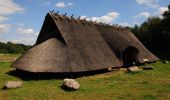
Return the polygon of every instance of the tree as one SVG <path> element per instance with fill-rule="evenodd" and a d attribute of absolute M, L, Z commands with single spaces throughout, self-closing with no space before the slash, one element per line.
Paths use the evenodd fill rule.
<path fill-rule="evenodd" d="M 164 17 L 162 18 L 154 16 L 156 17 L 150 17 L 144 22 L 139 26 L 137 26 L 135 25 L 131 30 L 139 39 L 146 47 L 152 51 L 158 51 L 162 50 L 162 51 L 166 50 L 170 50 L 170 4 L 168 7 L 168 11 L 165 11 L 162 16 Z"/>
<path fill-rule="evenodd" d="M 131 32 L 134 33 L 139 39 L 139 34 L 140 36 L 139 31 L 139 26 L 135 25 L 132 29 L 131 27 Z"/>
<path fill-rule="evenodd" d="M 170 17 L 170 5 L 168 5 L 168 11 L 166 11 L 162 14 L 164 18 L 166 18 Z"/>
<path fill-rule="evenodd" d="M 4 43 L 0 42 L 0 53 L 24 53 L 26 51 L 32 47 L 29 45 L 19 44 L 15 44 L 11 42 Z"/>

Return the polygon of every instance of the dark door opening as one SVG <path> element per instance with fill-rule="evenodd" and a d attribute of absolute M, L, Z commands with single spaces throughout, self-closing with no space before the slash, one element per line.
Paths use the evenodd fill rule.
<path fill-rule="evenodd" d="M 132 46 L 131 46 L 127 48 L 123 51 L 122 55 L 123 61 L 123 66 L 125 67 L 129 67 L 134 65 L 134 62 L 136 64 L 137 63 L 139 58 L 138 57 L 139 50 L 136 48 Z"/>

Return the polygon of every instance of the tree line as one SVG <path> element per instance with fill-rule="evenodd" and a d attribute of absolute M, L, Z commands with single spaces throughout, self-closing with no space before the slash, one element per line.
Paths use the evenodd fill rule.
<path fill-rule="evenodd" d="M 23 53 L 27 51 L 27 50 L 31 48 L 31 45 L 17 44 L 11 43 L 13 42 L 8 42 L 6 43 L 0 42 L 0 53 Z"/>
<path fill-rule="evenodd" d="M 135 25 L 134 27 L 130 28 L 131 32 L 135 34 L 138 39 L 151 51 L 155 53 L 155 52 L 159 52 L 170 51 L 170 4 L 168 7 L 168 11 L 166 11 L 162 14 L 162 18 L 160 17 L 150 17 L 144 22 L 140 25 Z"/>

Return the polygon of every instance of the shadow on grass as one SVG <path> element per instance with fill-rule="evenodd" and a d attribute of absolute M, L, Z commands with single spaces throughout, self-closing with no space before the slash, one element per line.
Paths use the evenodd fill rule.
<path fill-rule="evenodd" d="M 68 88 L 63 85 L 61 86 L 60 87 L 60 88 L 67 92 L 77 91 L 75 90 L 77 89 L 74 89 Z"/>
<path fill-rule="evenodd" d="M 25 81 L 34 80 L 42 80 L 57 79 L 71 78 L 73 79 L 86 76 L 90 76 L 98 74 L 102 74 L 108 72 L 108 70 L 106 69 L 101 69 L 103 70 L 99 70 L 84 72 L 78 72 L 70 73 L 72 72 L 68 73 L 34 73 L 21 70 L 13 70 L 6 73 L 6 74 L 20 78 L 20 79 Z"/>

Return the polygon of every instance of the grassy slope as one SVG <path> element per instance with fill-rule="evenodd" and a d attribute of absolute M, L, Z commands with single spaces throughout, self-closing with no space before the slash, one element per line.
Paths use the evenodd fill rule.
<path fill-rule="evenodd" d="M 6 62 L 0 62 L 0 87 L 3 87 L 4 82 L 8 80 L 19 80 L 23 82 L 23 84 L 22 88 L 15 89 L 11 90 L 0 90 L 0 100 L 54 100 L 83 100 L 113 100 L 118 99 L 123 100 L 121 99 L 130 100 L 170 100 L 170 63 L 166 64 L 163 64 L 159 62 L 150 65 L 155 66 L 155 70 L 149 71 L 142 71 L 138 73 L 133 74 L 125 73 L 125 71 L 121 69 L 121 70 L 113 72 L 102 74 L 86 77 L 79 78 L 77 79 L 80 84 L 81 84 L 81 88 L 79 90 L 70 92 L 71 91 L 65 91 L 60 88 L 62 84 L 62 80 L 58 79 L 42 80 L 38 80 L 24 81 L 16 77 L 6 74 L 8 72 L 15 69 L 13 69 L 8 66 L 12 63 Z"/>
<path fill-rule="evenodd" d="M 5 62 L 14 61 L 17 57 L 21 55 L 22 54 L 0 54 L 0 62 Z"/>

